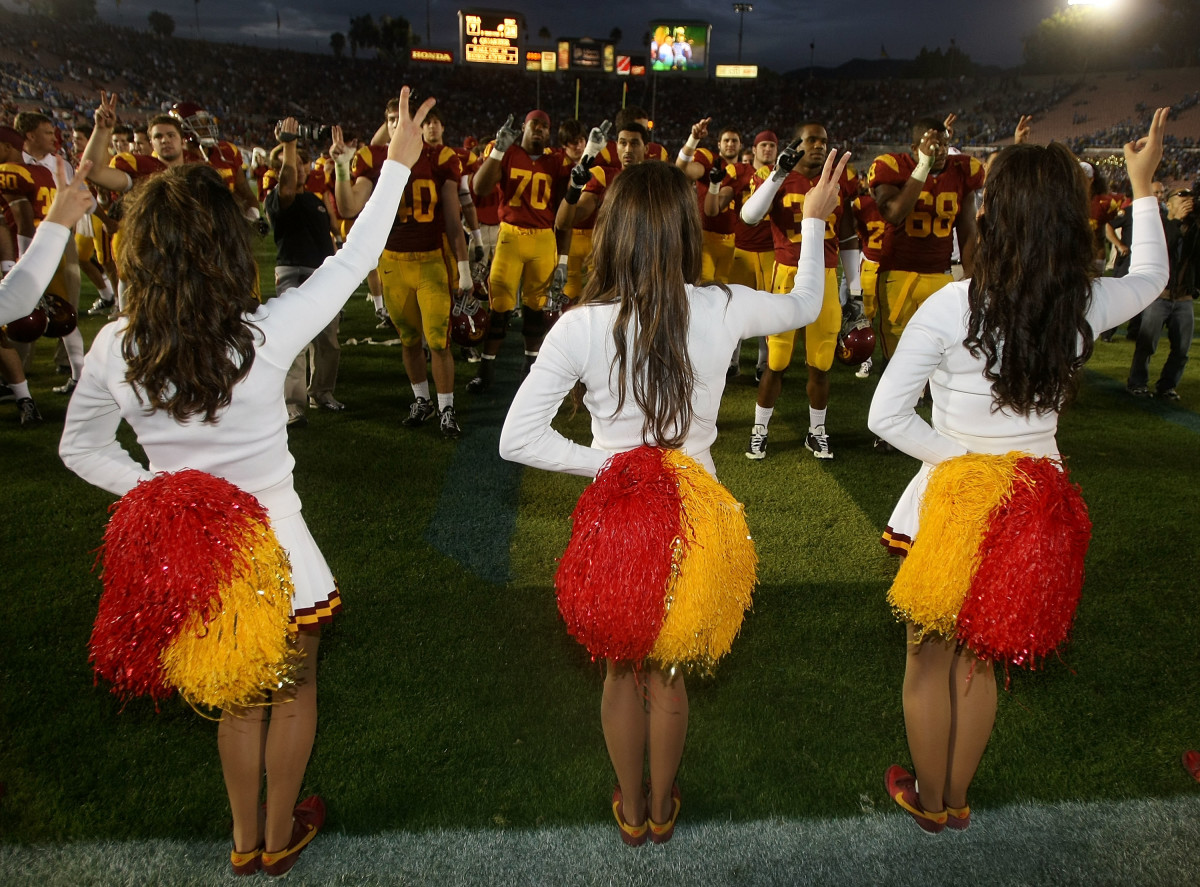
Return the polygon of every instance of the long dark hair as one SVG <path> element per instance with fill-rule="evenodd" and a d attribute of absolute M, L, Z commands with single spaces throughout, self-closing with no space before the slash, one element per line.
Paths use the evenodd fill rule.
<path fill-rule="evenodd" d="M 216 422 L 217 412 L 230 403 L 233 386 L 248 374 L 254 360 L 254 331 L 243 315 L 257 308 L 255 294 L 258 271 L 248 227 L 226 185 L 212 168 L 199 164 L 178 166 L 151 177 L 126 198 L 118 260 L 126 286 L 124 315 L 129 321 L 121 349 L 127 365 L 126 379 L 140 401 L 148 402 L 152 410 L 163 409 L 179 422 L 200 414 L 205 422 Z"/>
<path fill-rule="evenodd" d="M 694 190 L 684 173 L 668 163 L 649 162 L 625 168 L 609 186 L 597 219 L 593 240 L 593 269 L 579 304 L 618 302 L 620 307 L 613 328 L 618 413 L 625 403 L 627 380 L 631 380 L 634 399 L 644 416 L 643 439 L 666 448 L 679 448 L 686 438 L 693 416 L 692 398 L 697 378 L 688 349 L 690 309 L 686 286 L 697 282 L 701 273 L 702 229 Z"/>
<path fill-rule="evenodd" d="M 1023 144 L 1006 147 L 996 157 L 987 177 L 982 216 L 978 220 L 978 245 L 969 293 L 970 315 L 965 343 L 972 355 L 986 359 L 985 377 L 992 383 L 994 409 L 1006 408 L 1023 415 L 1059 412 L 1074 396 L 1081 367 L 1092 353 L 1095 338 L 1085 316 L 1091 298 L 1093 249 L 1089 220 L 1087 183 L 1075 155 L 1059 143 L 1046 146 Z"/>

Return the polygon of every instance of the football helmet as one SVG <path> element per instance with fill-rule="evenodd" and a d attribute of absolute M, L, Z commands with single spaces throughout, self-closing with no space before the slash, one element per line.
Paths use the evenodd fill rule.
<path fill-rule="evenodd" d="M 478 347 L 486 337 L 489 326 L 489 313 L 486 294 L 482 294 L 482 287 L 477 283 L 474 291 L 466 296 L 455 296 L 452 307 L 450 321 L 450 337 L 452 341 L 464 347 Z"/>
<path fill-rule="evenodd" d="M 194 138 L 203 147 L 207 148 L 217 146 L 219 139 L 218 121 L 215 117 L 195 102 L 183 101 L 174 104 L 168 114 L 180 121 L 185 137 Z"/>
<path fill-rule="evenodd" d="M 39 305 L 28 315 L 9 322 L 3 328 L 9 339 L 15 342 L 26 343 L 31 343 L 35 341 L 45 333 L 48 322 L 47 312 Z"/>
<path fill-rule="evenodd" d="M 837 360 L 846 365 L 857 367 L 872 356 L 876 346 L 876 337 L 869 321 L 864 318 L 858 321 L 846 331 L 839 335 L 836 353 Z"/>
<path fill-rule="evenodd" d="M 77 311 L 66 300 L 52 293 L 46 293 L 42 299 L 41 305 L 44 309 L 47 316 L 47 325 L 43 335 L 52 338 L 61 338 L 68 335 L 77 328 Z"/>

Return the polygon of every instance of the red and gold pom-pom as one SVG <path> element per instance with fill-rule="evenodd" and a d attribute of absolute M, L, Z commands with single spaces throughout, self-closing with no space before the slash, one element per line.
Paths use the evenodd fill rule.
<path fill-rule="evenodd" d="M 1050 459 L 1026 457 L 1017 462 L 1010 499 L 994 513 L 979 550 L 979 565 L 958 618 L 958 638 L 982 658 L 1032 667 L 1067 639 L 1080 595 L 1084 576 L 1084 560 L 1090 539 L 1091 525 L 1079 488 L 1070 482 L 1060 464 Z"/>
<path fill-rule="evenodd" d="M 165 699 L 177 688 L 191 704 L 225 708 L 259 702 L 266 691 L 280 689 L 296 667 L 289 626 L 291 587 L 287 557 L 270 528 L 266 512 L 254 497 L 224 480 L 199 471 L 187 470 L 142 482 L 113 506 L 101 554 L 104 588 L 89 647 L 96 674 L 111 683 L 113 692 L 125 698 L 142 695 Z"/>
<path fill-rule="evenodd" d="M 1006 455 L 970 454 L 947 460 L 936 466 L 931 473 L 921 502 L 919 532 L 888 593 L 888 599 L 897 617 L 914 625 L 918 640 L 931 631 L 949 638 L 955 634 L 956 619 L 979 561 L 979 548 L 991 514 L 1008 497 L 1012 485 L 1013 467 L 1023 454 L 1013 452 Z"/>
<path fill-rule="evenodd" d="M 570 631 L 594 656 L 638 663 L 648 658 L 663 667 L 696 666 L 708 670 L 728 651 L 750 603 L 757 560 L 741 506 L 700 464 L 680 453 L 645 446 L 613 456 L 581 497 L 573 515 L 573 534 L 555 577 L 560 611 Z"/>
<path fill-rule="evenodd" d="M 674 474 L 664 463 L 660 451 L 646 446 L 613 456 L 582 495 L 572 515 L 573 533 L 555 576 L 559 609 L 571 634 L 595 657 L 640 661 L 649 654 L 662 626 L 664 616 L 663 595 L 672 572 L 674 546 L 683 543 L 679 535 L 681 498 Z"/>

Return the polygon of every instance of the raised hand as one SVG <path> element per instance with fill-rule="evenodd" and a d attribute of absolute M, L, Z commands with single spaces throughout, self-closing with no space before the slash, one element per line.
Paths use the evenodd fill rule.
<path fill-rule="evenodd" d="M 288 117 L 279 124 L 276 129 L 276 137 L 279 142 L 294 142 L 298 137 L 298 123 L 293 117 Z"/>
<path fill-rule="evenodd" d="M 711 121 L 711 117 L 707 117 L 692 125 L 691 130 L 691 135 L 694 140 L 698 142 L 707 136 L 708 130 L 708 126 Z"/>
<path fill-rule="evenodd" d="M 399 100 L 399 117 L 388 146 L 388 158 L 411 168 L 420 157 L 423 146 L 421 128 L 426 116 L 436 103 L 434 98 L 427 98 L 413 115 L 410 111 L 409 100 L 412 91 L 406 86 L 401 89 Z"/>
<path fill-rule="evenodd" d="M 608 134 L 612 125 L 611 121 L 605 120 L 597 127 L 593 127 L 590 133 L 582 155 L 582 160 L 587 161 L 588 167 L 592 165 L 591 161 L 606 147 L 608 140 Z"/>
<path fill-rule="evenodd" d="M 1124 151 L 1127 172 L 1135 199 L 1152 195 L 1152 179 L 1163 154 L 1163 135 L 1170 108 L 1161 107 L 1155 110 L 1147 136 L 1125 144 Z"/>
<path fill-rule="evenodd" d="M 592 175 L 589 165 L 585 162 L 586 158 L 584 158 L 573 167 L 570 173 L 570 186 L 582 191 L 591 179 Z"/>
<path fill-rule="evenodd" d="M 332 142 L 329 151 L 330 157 L 335 164 L 348 163 L 352 157 L 353 149 L 348 146 L 344 139 L 344 133 L 341 125 L 334 125 L 331 129 L 331 134 Z"/>
<path fill-rule="evenodd" d="M 515 125 L 515 119 L 514 115 L 510 114 L 505 122 L 496 134 L 494 147 L 497 152 L 502 153 L 506 152 L 521 136 L 522 130 Z"/>
<path fill-rule="evenodd" d="M 115 126 L 117 121 L 116 106 L 118 96 L 117 93 L 107 93 L 101 89 L 100 96 L 100 102 L 94 113 L 94 124 L 96 128 L 111 129 Z"/>
<path fill-rule="evenodd" d="M 803 208 L 803 219 L 825 219 L 833 212 L 841 198 L 839 184 L 851 154 L 847 151 L 838 159 L 836 149 L 831 149 L 827 157 L 819 181 L 806 193 Z"/>
<path fill-rule="evenodd" d="M 1014 132 L 1014 144 L 1021 144 L 1027 142 L 1031 134 L 1033 115 L 1022 115 L 1019 120 Z"/>
<path fill-rule="evenodd" d="M 711 187 L 719 187 L 725 177 L 726 173 L 725 166 L 721 163 L 714 163 L 708 174 L 708 181 Z"/>
<path fill-rule="evenodd" d="M 957 121 L 957 115 L 952 112 L 948 114 L 943 123 L 943 129 L 945 137 L 947 141 L 952 140 L 954 123 Z"/>
<path fill-rule="evenodd" d="M 779 155 L 776 161 L 776 168 L 773 178 L 782 179 L 793 170 L 803 156 L 805 152 L 799 148 L 801 139 L 797 138 L 786 147 Z"/>

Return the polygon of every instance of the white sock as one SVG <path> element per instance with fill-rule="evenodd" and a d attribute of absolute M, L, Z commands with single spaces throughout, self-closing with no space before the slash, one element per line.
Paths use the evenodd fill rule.
<path fill-rule="evenodd" d="M 113 302 L 115 299 L 115 294 L 110 283 L 108 281 L 105 277 L 103 287 L 100 291 L 100 295 L 103 300 L 107 302 Z"/>
<path fill-rule="evenodd" d="M 70 365 L 72 379 L 78 381 L 81 377 L 84 364 L 85 347 L 81 332 L 77 328 L 62 339 Z"/>
<path fill-rule="evenodd" d="M 384 304 L 382 295 L 376 295 L 372 294 L 370 297 L 373 303 L 375 310 L 378 311 L 382 309 Z"/>
<path fill-rule="evenodd" d="M 428 400 L 430 393 L 428 380 L 420 383 L 410 383 L 415 396 L 419 399 Z"/>
<path fill-rule="evenodd" d="M 27 380 L 17 383 L 10 383 L 9 386 L 12 391 L 15 398 L 19 400 L 32 397 L 31 396 Z"/>
<path fill-rule="evenodd" d="M 774 410 L 774 407 L 763 407 L 756 404 L 755 409 L 755 425 L 768 426 Z"/>
<path fill-rule="evenodd" d="M 449 407 L 453 407 L 454 403 L 454 397 L 453 393 L 443 394 L 439 392 L 437 395 L 438 407 L 440 413 Z"/>
<path fill-rule="evenodd" d="M 823 430 L 826 420 L 827 408 L 818 410 L 810 406 L 809 410 L 810 416 L 810 431 L 817 432 L 818 428 Z"/>

